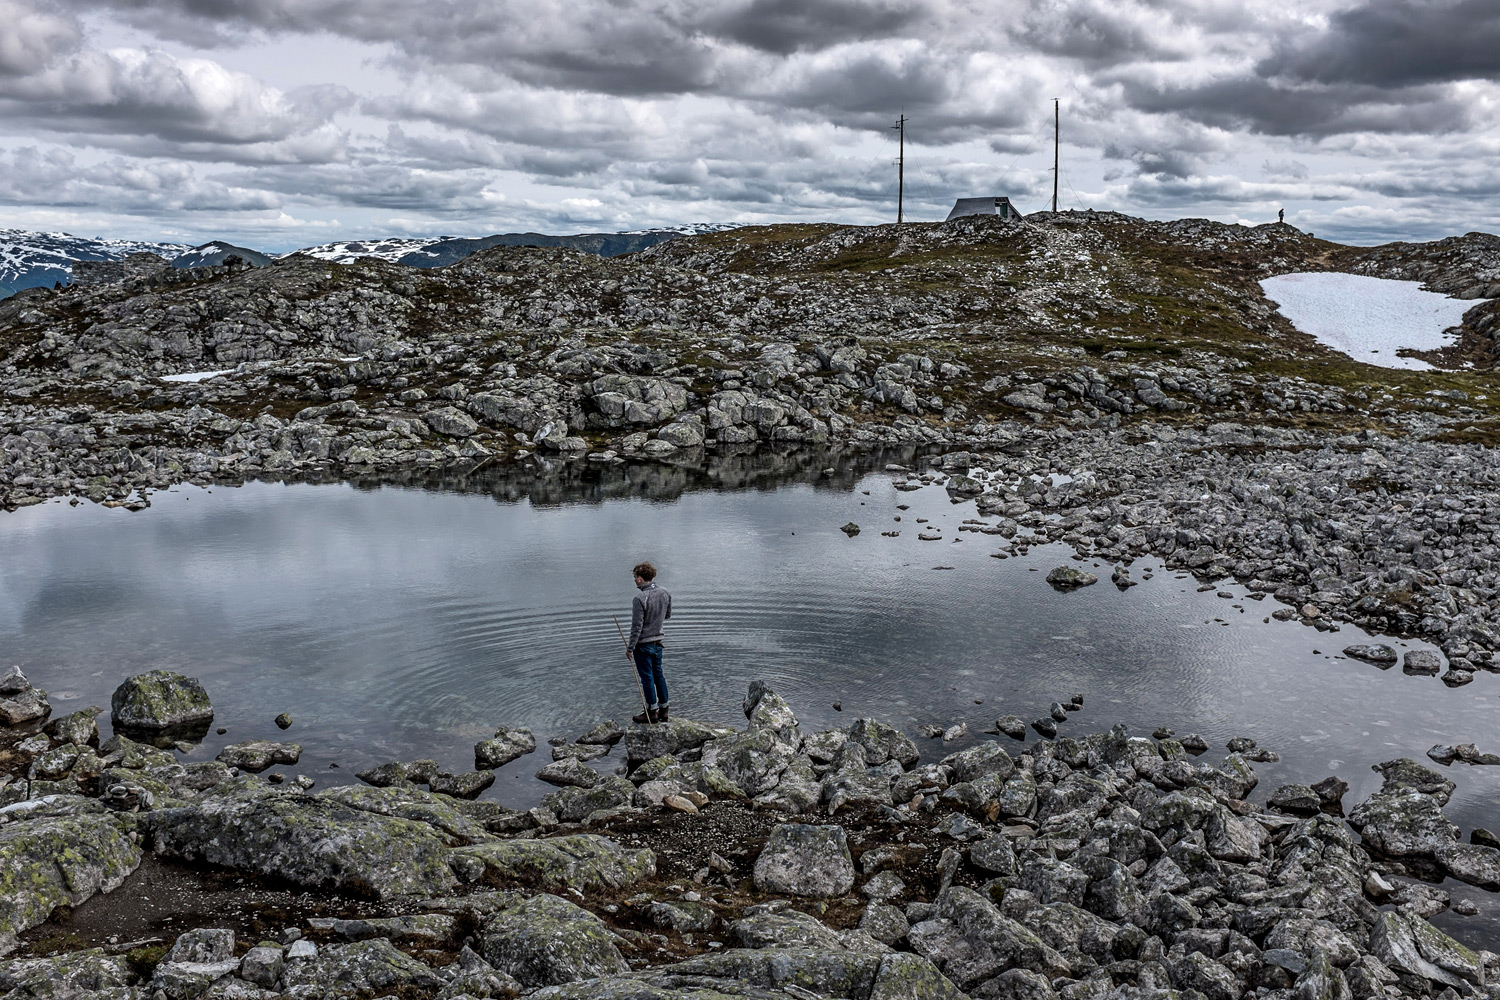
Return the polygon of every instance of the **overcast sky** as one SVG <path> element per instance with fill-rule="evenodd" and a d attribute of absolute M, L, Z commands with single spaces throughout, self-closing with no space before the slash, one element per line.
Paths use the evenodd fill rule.
<path fill-rule="evenodd" d="M 1265 222 L 1284 206 L 1288 223 L 1352 243 L 1500 230 L 1500 0 L 567 0 L 0 0 L 0 226 L 197 243 L 217 236 L 269 251 L 371 236 L 610 231 L 689 222 L 893 221 L 896 193 L 894 120 L 907 114 L 907 218 L 941 219 L 956 196 L 1007 194 L 1026 212 L 1051 198 L 1052 98 L 1062 100 L 1062 207 L 1112 209 L 1149 217 Z"/>

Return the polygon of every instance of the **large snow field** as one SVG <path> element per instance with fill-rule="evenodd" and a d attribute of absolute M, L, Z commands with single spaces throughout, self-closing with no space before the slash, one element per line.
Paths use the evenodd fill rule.
<path fill-rule="evenodd" d="M 1419 359 L 1397 356 L 1399 348 L 1426 351 L 1446 346 L 1454 341 L 1445 331 L 1460 324 L 1463 314 L 1476 303 L 1422 290 L 1421 283 L 1334 272 L 1292 273 L 1260 281 L 1266 296 L 1277 304 L 1282 314 L 1299 330 L 1316 338 L 1319 342 L 1369 364 L 1395 369 L 1426 370 L 1432 367 Z"/>

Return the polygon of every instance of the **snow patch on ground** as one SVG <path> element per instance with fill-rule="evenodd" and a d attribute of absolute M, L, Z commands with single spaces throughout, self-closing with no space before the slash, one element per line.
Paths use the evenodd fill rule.
<path fill-rule="evenodd" d="M 195 382 L 201 382 L 217 376 L 232 374 L 238 369 L 236 369 L 182 373 L 170 375 L 160 376 L 161 381 L 190 383 Z"/>
<path fill-rule="evenodd" d="M 1392 369 L 1427 370 L 1432 366 L 1417 359 L 1398 356 L 1398 349 L 1433 350 L 1452 344 L 1454 338 L 1445 331 L 1460 324 L 1463 314 L 1476 303 L 1422 290 L 1421 283 L 1333 272 L 1287 274 L 1260 281 L 1264 292 L 1297 329 L 1356 360 Z"/>

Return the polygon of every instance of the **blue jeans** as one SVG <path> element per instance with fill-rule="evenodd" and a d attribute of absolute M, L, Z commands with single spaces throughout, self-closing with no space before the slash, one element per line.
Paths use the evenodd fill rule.
<path fill-rule="evenodd" d="M 663 646 L 658 643 L 636 645 L 634 652 L 634 659 L 644 694 L 650 708 L 668 705 L 668 691 L 662 668 Z"/>

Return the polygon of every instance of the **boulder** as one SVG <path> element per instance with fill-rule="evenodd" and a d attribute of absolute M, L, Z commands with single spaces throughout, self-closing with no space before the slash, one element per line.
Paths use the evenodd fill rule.
<path fill-rule="evenodd" d="M 787 948 L 773 947 L 760 949 L 729 949 L 708 953 L 665 967 L 659 971 L 689 976 L 701 976 L 724 980 L 737 980 L 755 987 L 784 990 L 792 996 L 807 996 L 795 988 L 825 997 L 870 997 L 882 962 L 882 955 L 864 952 L 793 947 Z"/>
<path fill-rule="evenodd" d="M 1392 791 L 1378 792 L 1352 810 L 1348 818 L 1350 825 L 1359 831 L 1365 843 L 1377 851 L 1395 857 L 1434 857 L 1437 850 L 1452 845 L 1458 840 L 1459 830 L 1443 813 L 1436 797 L 1402 786 Z"/>
<path fill-rule="evenodd" d="M 1071 567 L 1063 566 L 1052 569 L 1046 576 L 1046 582 L 1059 591 L 1066 591 L 1092 585 L 1098 583 L 1098 576 L 1094 574 Z"/>
<path fill-rule="evenodd" d="M 577 758 L 566 757 L 547 764 L 537 771 L 535 777 L 540 780 L 554 785 L 584 788 L 591 788 L 599 782 L 602 776 Z"/>
<path fill-rule="evenodd" d="M 360 991 L 386 993 L 406 988 L 434 990 L 442 987 L 446 981 L 425 964 L 398 950 L 388 940 L 377 938 L 345 945 L 322 946 L 312 958 L 287 960 L 281 976 L 282 990 L 315 987 L 319 995 L 329 995 L 330 989 L 345 993 Z"/>
<path fill-rule="evenodd" d="M 731 923 L 726 930 L 726 942 L 735 947 L 753 949 L 776 947 L 799 947 L 825 949 L 838 949 L 843 947 L 839 934 L 812 916 L 795 910 L 787 910 L 774 913 L 763 913 L 745 917 Z"/>
<path fill-rule="evenodd" d="M 641 763 L 662 756 L 673 756 L 687 750 L 695 749 L 712 739 L 733 734 L 733 730 L 710 726 L 692 720 L 675 718 L 665 724 L 632 726 L 625 734 L 628 765 L 632 770 Z"/>
<path fill-rule="evenodd" d="M 411 786 L 396 785 L 383 787 L 344 785 L 322 791 L 318 797 L 364 812 L 422 823 L 441 833 L 446 843 L 465 844 L 488 838 L 487 822 L 513 814 L 492 803 L 473 803 L 434 793 Z"/>
<path fill-rule="evenodd" d="M 448 437 L 465 438 L 477 433 L 479 426 L 475 420 L 467 414 L 453 406 L 446 406 L 423 413 L 423 419 L 434 432 Z"/>
<path fill-rule="evenodd" d="M 1395 664 L 1399 658 L 1397 650 L 1387 644 L 1357 644 L 1346 647 L 1342 652 L 1345 656 L 1387 666 Z"/>
<path fill-rule="evenodd" d="M 492 771 L 485 769 L 459 773 L 439 772 L 428 781 L 431 792 L 463 799 L 473 799 L 495 782 L 495 776 Z"/>
<path fill-rule="evenodd" d="M 55 907 L 79 905 L 98 892 L 108 892 L 118 887 L 140 863 L 141 851 L 128 836 L 119 819 L 97 802 L 74 796 L 60 796 L 53 800 L 31 800 L 0 809 L 0 878 L 0 955 L 14 949 L 18 934 L 47 920 Z"/>
<path fill-rule="evenodd" d="M 298 762 L 302 749 L 299 744 L 287 744 L 268 741 L 250 741 L 225 746 L 216 756 L 216 760 L 241 770 L 257 773 L 277 764 L 291 765 Z"/>
<path fill-rule="evenodd" d="M 853 887 L 855 872 L 844 828 L 840 826 L 816 826 L 805 824 L 781 824 L 773 829 L 754 866 L 754 882 L 759 890 L 807 897 L 822 898 L 846 895 Z"/>
<path fill-rule="evenodd" d="M 626 778 L 615 776 L 601 776 L 596 784 L 590 788 L 566 787 L 544 795 L 541 801 L 542 807 L 551 810 L 564 822 L 577 822 L 583 820 L 593 812 L 631 805 L 635 791 L 635 785 Z"/>
<path fill-rule="evenodd" d="M 513 839 L 492 841 L 454 849 L 451 853 L 453 867 L 460 872 L 477 873 L 470 881 L 481 878 L 494 885 L 518 883 L 551 889 L 583 891 L 602 888 L 621 888 L 656 875 L 656 858 L 649 849 L 627 850 L 608 838 L 587 834 L 544 839 Z"/>
<path fill-rule="evenodd" d="M 479 742 L 475 747 L 475 769 L 495 769 L 536 750 L 536 740 L 529 729 L 502 727 L 496 730 L 493 738 Z"/>
<path fill-rule="evenodd" d="M 79 747 L 90 746 L 97 746 L 99 741 L 97 718 L 103 710 L 94 706 L 54 719 L 46 725 L 45 731 L 59 742 L 74 744 Z"/>
<path fill-rule="evenodd" d="M 1069 968 L 1063 957 L 1020 923 L 1005 916 L 989 901 L 972 889 L 952 885 L 939 894 L 930 918 L 912 926 L 907 939 L 916 953 L 931 961 L 943 975 L 963 989 L 969 990 L 1006 970 L 1019 967 L 1050 977 L 1068 974 Z"/>
<path fill-rule="evenodd" d="M 101 949 L 89 949 L 39 958 L 19 959 L 0 965 L 0 990 L 6 991 L 3 996 L 17 1000 L 81 1000 L 98 997 L 130 997 L 126 985 L 135 979 L 127 955 L 109 956 Z"/>
<path fill-rule="evenodd" d="M 50 705 L 45 691 L 30 684 L 18 666 L 12 666 L 0 679 L 0 724 L 12 726 L 44 718 L 50 713 Z"/>
<path fill-rule="evenodd" d="M 541 894 L 492 916 L 482 930 L 480 952 L 489 963 L 529 987 L 576 982 L 597 977 L 624 974 L 629 968 L 613 942 L 610 932 L 598 917 L 557 896 Z"/>
<path fill-rule="evenodd" d="M 1403 671 L 1408 674 L 1435 675 L 1442 669 L 1443 664 L 1442 657 L 1434 650 L 1410 650 L 1405 654 L 1403 662 Z"/>
<path fill-rule="evenodd" d="M 1493 847 L 1471 843 L 1467 844 L 1456 843 L 1439 847 L 1434 852 L 1436 859 L 1452 877 L 1492 892 L 1500 891 L 1500 851 Z"/>
<path fill-rule="evenodd" d="M 359 810 L 333 798 L 312 795 L 295 788 L 279 790 L 248 776 L 218 785 L 188 806 L 161 810 L 142 816 L 156 853 L 275 877 L 303 886 L 365 894 L 384 899 L 406 894 L 443 895 L 457 884 L 446 862 L 446 839 L 428 824 Z"/>
<path fill-rule="evenodd" d="M 1369 950 L 1387 966 L 1466 992 L 1472 987 L 1483 987 L 1485 983 L 1484 966 L 1478 955 L 1419 917 L 1399 910 L 1380 912 L 1370 935 Z"/>
<path fill-rule="evenodd" d="M 864 748 L 868 764 L 876 766 L 895 759 L 902 767 L 908 767 L 919 761 L 920 753 L 915 743 L 908 737 L 895 728 L 872 719 L 861 719 L 850 725 L 848 741 Z"/>
<path fill-rule="evenodd" d="M 197 679 L 164 670 L 155 670 L 126 679 L 113 693 L 111 703 L 113 725 L 118 729 L 144 731 L 159 731 L 211 721 L 214 713 L 206 691 Z"/>
<path fill-rule="evenodd" d="M 717 767 L 747 796 L 752 797 L 775 787 L 781 774 L 796 755 L 796 745 L 781 738 L 777 730 L 769 728 L 752 728 L 748 731 L 718 738 L 704 744 L 702 750 L 702 763 L 706 766 Z"/>

